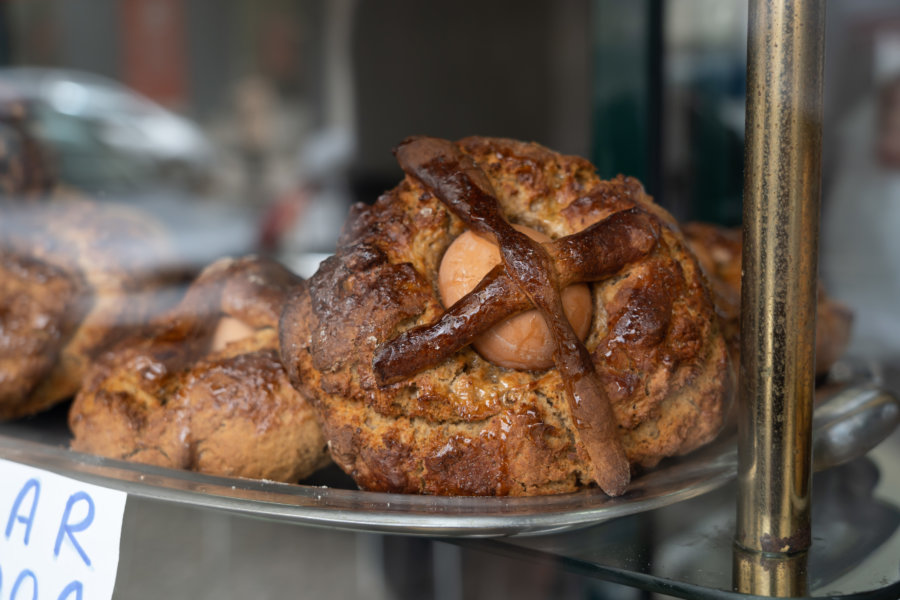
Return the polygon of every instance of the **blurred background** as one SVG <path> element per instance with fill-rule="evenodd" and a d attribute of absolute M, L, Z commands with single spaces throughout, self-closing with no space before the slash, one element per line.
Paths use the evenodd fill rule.
<path fill-rule="evenodd" d="M 638 177 L 657 200 L 679 218 L 739 226 L 741 213 L 747 2 L 706 0 L 585 0 L 428 3 L 409 0 L 298 0 L 7 0 L 0 3 L 0 91 L 11 88 L 29 104 L 31 130 L 49 152 L 51 168 L 60 181 L 101 200 L 127 202 L 149 208 L 189 243 L 181 249 L 195 263 L 249 250 L 273 253 L 307 275 L 332 247 L 350 204 L 373 201 L 402 177 L 390 150 L 406 136 L 421 133 L 455 139 L 468 135 L 504 136 L 536 141 L 559 151 L 589 157 L 605 178 L 621 173 Z M 900 353 L 900 314 L 892 308 L 900 288 L 899 248 L 891 232 L 898 218 L 900 151 L 900 5 L 891 0 L 828 3 L 823 171 L 822 276 L 833 295 L 857 308 L 856 352 Z"/>
<path fill-rule="evenodd" d="M 421 133 L 455 139 L 468 135 L 504 136 L 536 141 L 559 151 L 590 157 L 603 177 L 624 173 L 639 178 L 658 201 L 681 219 L 740 225 L 741 210 L 747 2 L 706 0 L 585 0 L 428 3 L 409 0 L 298 0 L 7 0 L 0 3 L 0 82 L 28 100 L 33 133 L 49 151 L 52 168 L 59 180 L 101 200 L 126 202 L 150 208 L 184 240 L 181 250 L 194 264 L 249 250 L 274 253 L 306 275 L 333 246 L 348 207 L 354 202 L 372 202 L 401 178 L 390 149 L 406 136 Z M 857 308 L 856 351 L 900 353 L 900 316 L 892 305 L 900 290 L 895 235 L 900 157 L 897 75 L 900 71 L 900 5 L 891 0 L 828 3 L 827 24 L 822 275 L 832 294 Z"/>
<path fill-rule="evenodd" d="M 469 135 L 503 136 L 539 142 L 557 151 L 589 157 L 603 177 L 634 175 L 676 218 L 739 226 L 741 218 L 747 7 L 746 1 L 694 0 L 529 0 L 430 2 L 407 0 L 0 0 L 0 106 L 0 190 L 13 197 L 3 178 L 12 173 L 8 156 L 36 142 L 47 164 L 34 180 L 47 177 L 98 201 L 130 204 L 155 216 L 175 239 L 183 261 L 194 270 L 222 255 L 258 252 L 274 255 L 307 277 L 332 249 L 350 204 L 371 203 L 402 178 L 390 150 L 407 135 L 426 134 L 454 139 Z M 900 4 L 894 0 L 828 1 L 820 270 L 829 293 L 855 310 L 852 355 L 894 359 L 900 357 L 900 130 Z M 446 547 L 365 539 L 331 551 L 353 553 L 361 562 L 381 561 L 372 586 L 349 582 L 380 597 L 486 597 L 516 591 L 518 597 L 650 597 L 546 569 L 528 573 L 489 557 L 440 559 L 458 570 L 466 560 L 471 579 L 446 578 L 446 569 L 410 569 Z M 289 583 L 296 575 L 294 560 L 266 564 L 272 578 Z M 223 578 L 214 588 L 200 575 L 191 580 L 196 598 L 231 585 Z M 179 559 L 174 552 L 142 548 L 149 563 Z M 220 526 L 237 531 L 240 521 Z"/>

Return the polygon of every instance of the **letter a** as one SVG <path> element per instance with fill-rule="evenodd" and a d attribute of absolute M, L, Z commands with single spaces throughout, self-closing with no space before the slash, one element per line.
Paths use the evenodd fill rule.
<path fill-rule="evenodd" d="M 24 544 L 27 546 L 29 542 L 31 529 L 34 521 L 38 500 L 40 493 L 40 482 L 36 479 L 31 477 L 24 485 L 18 494 L 13 504 L 5 530 L 5 536 L 7 540 L 10 538 L 14 524 L 17 520 L 25 525 Z M 20 509 L 27 493 L 33 489 L 33 496 L 31 502 L 31 506 L 27 518 L 19 513 Z"/>

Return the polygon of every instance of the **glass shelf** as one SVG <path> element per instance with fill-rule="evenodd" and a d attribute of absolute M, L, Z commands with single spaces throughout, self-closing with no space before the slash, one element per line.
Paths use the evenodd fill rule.
<path fill-rule="evenodd" d="M 569 570 L 649 591 L 685 598 L 744 598 L 748 596 L 732 592 L 733 539 L 735 528 L 736 483 L 732 482 L 716 491 L 678 504 L 578 531 L 534 538 L 511 538 L 502 540 L 461 542 L 464 546 L 498 552 L 524 560 L 555 560 Z M 896 432 L 865 457 L 814 476 L 812 513 L 813 541 L 806 568 L 811 597 L 900 598 L 900 464 L 900 431 Z"/>

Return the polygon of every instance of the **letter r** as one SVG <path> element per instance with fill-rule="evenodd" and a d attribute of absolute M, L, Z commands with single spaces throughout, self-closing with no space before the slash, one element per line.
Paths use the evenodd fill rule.
<path fill-rule="evenodd" d="M 84 550 L 75 538 L 74 533 L 82 531 L 88 528 L 92 522 L 94 517 L 94 503 L 90 496 L 84 491 L 80 491 L 71 495 L 68 500 L 63 514 L 54 547 L 54 556 L 58 558 L 64 535 L 69 537 L 71 542 L 87 566 L 91 566 L 91 562 Z M 80 501 L 87 502 L 87 514 L 81 522 L 76 524 L 70 524 L 69 521 L 73 506 Z"/>

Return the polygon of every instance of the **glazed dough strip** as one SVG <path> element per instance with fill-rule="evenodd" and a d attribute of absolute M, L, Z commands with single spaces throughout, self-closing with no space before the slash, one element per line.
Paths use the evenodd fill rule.
<path fill-rule="evenodd" d="M 514 229 L 503 217 L 489 181 L 484 173 L 470 157 L 463 155 L 450 141 L 423 137 L 406 140 L 395 151 L 401 168 L 430 188 L 441 201 L 475 232 L 492 239 L 497 243 L 507 272 L 542 315 L 557 345 L 554 361 L 564 380 L 575 426 L 592 463 L 594 480 L 610 496 L 622 495 L 630 480 L 630 468 L 618 435 L 617 423 L 608 400 L 602 392 L 590 355 L 575 333 L 564 314 L 559 291 L 559 278 L 550 255 L 541 244 Z"/>
<path fill-rule="evenodd" d="M 377 348 L 372 367 L 380 386 L 396 383 L 444 360 L 501 321 L 519 312 L 531 309 L 532 303 L 501 264 L 488 273 L 475 288 L 450 307 L 434 322 L 409 329 Z M 659 224 L 644 211 L 636 207 L 618 212 L 576 234 L 543 244 L 556 266 L 560 289 L 576 283 L 602 280 L 618 272 L 627 264 L 645 256 L 656 246 L 659 233 Z"/>

